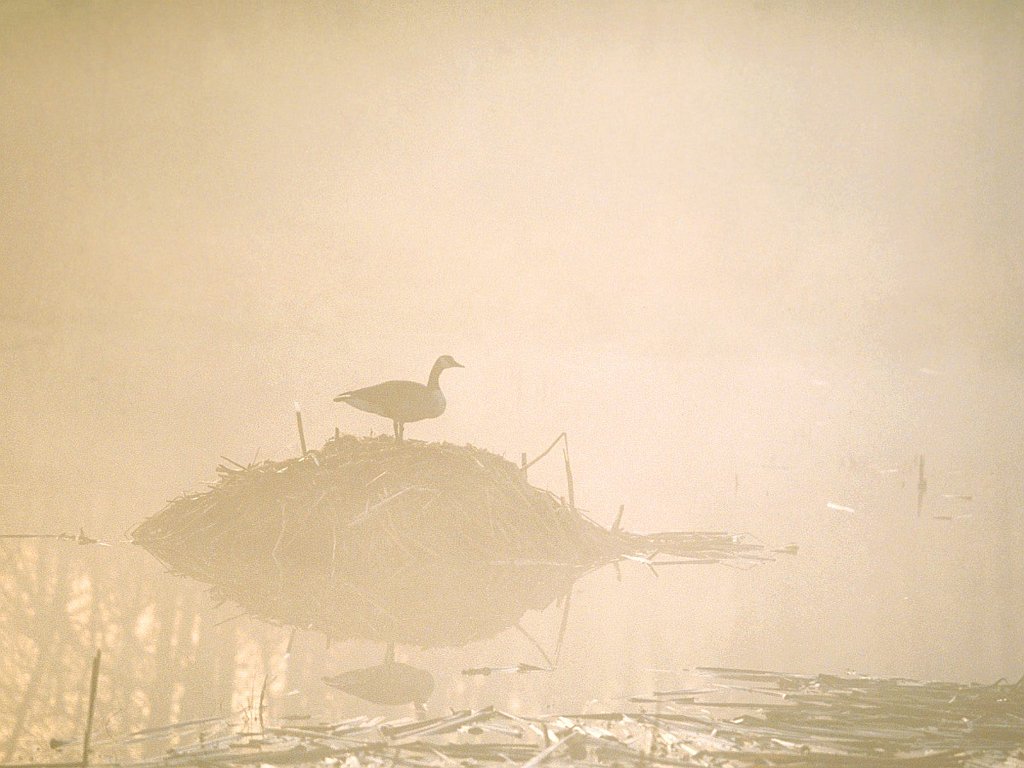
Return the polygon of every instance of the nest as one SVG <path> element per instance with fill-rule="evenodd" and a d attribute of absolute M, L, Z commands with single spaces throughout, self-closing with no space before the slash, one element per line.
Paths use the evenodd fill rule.
<path fill-rule="evenodd" d="M 641 535 L 603 528 L 554 495 L 530 485 L 522 468 L 478 447 L 335 435 L 323 448 L 286 461 L 218 467 L 219 479 L 207 491 L 180 496 L 132 531 L 132 538 L 176 572 L 210 584 L 215 597 L 239 604 L 250 614 L 275 622 L 321 631 L 336 640 L 358 638 L 431 647 L 460 645 L 492 636 L 513 625 L 529 610 L 542 610 L 569 591 L 575 580 L 589 571 L 622 558 L 640 560 L 649 566 L 768 560 L 763 546 L 745 537 L 716 532 L 675 532 Z"/>
<path fill-rule="evenodd" d="M 629 541 L 596 525 L 551 494 L 530 485 L 521 469 L 503 458 L 471 446 L 395 441 L 389 437 L 359 438 L 345 434 L 300 458 L 245 467 L 218 467 L 220 479 L 205 492 L 183 495 L 133 531 L 132 538 L 175 571 L 212 585 L 215 595 L 239 604 L 250 613 L 272 621 L 319 630 L 336 639 L 361 638 L 426 646 L 458 645 L 490 636 L 516 623 L 527 610 L 544 608 L 565 593 L 582 573 L 619 558 Z"/>

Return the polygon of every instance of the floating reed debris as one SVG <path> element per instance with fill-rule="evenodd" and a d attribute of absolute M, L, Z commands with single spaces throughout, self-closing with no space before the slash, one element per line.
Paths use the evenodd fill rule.
<path fill-rule="evenodd" d="M 273 621 L 322 631 L 334 639 L 360 638 L 425 646 L 453 646 L 487 637 L 516 624 L 525 611 L 546 608 L 584 573 L 625 557 L 642 560 L 650 565 L 772 559 L 761 544 L 723 533 L 668 533 L 647 536 L 606 530 L 550 493 L 529 485 L 522 467 L 484 450 L 469 446 L 338 435 L 319 449 L 286 461 L 218 467 L 219 479 L 206 491 L 181 496 L 132 531 L 132 538 L 175 571 L 209 584 L 216 596 L 237 603 L 251 614 Z"/>
<path fill-rule="evenodd" d="M 887 766 L 926 767 L 1016 768 L 1024 763 L 1024 683 L 988 685 L 920 682 L 902 679 L 796 675 L 749 670 L 701 669 L 691 671 L 693 687 L 636 698 L 630 711 L 538 716 L 514 715 L 488 708 L 420 720 L 361 716 L 337 722 L 322 722 L 305 715 L 297 725 L 294 716 L 255 733 L 229 720 L 188 722 L 162 729 L 152 729 L 109 741 L 111 755 L 120 755 L 120 768 L 172 768 L 190 766 L 349 764 L 449 768 L 454 765 L 493 765 L 690 766 L 697 768 L 753 768 L 757 766 L 883 768 Z M 133 762 L 123 762 L 126 746 L 137 756 Z"/>

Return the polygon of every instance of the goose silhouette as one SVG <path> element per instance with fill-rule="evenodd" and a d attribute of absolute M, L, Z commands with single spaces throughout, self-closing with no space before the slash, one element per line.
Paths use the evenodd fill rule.
<path fill-rule="evenodd" d="M 334 398 L 334 402 L 343 402 L 359 410 L 383 416 L 392 420 L 396 441 L 403 441 L 405 423 L 438 417 L 445 412 L 446 401 L 439 385 L 440 374 L 447 368 L 464 367 L 448 355 L 443 355 L 436 360 L 430 372 L 426 385 L 417 382 L 401 380 L 388 381 L 368 387 L 343 393 Z"/>

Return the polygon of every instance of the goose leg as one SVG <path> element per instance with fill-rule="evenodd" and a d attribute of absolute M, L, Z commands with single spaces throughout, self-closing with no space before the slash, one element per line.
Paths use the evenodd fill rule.
<path fill-rule="evenodd" d="M 395 647 L 393 642 L 389 642 L 387 645 L 384 659 L 383 663 L 389 665 L 394 664 L 395 658 Z"/>
<path fill-rule="evenodd" d="M 393 420 L 393 426 L 394 436 L 397 442 L 401 440 L 401 428 L 400 424 L 397 420 Z"/>

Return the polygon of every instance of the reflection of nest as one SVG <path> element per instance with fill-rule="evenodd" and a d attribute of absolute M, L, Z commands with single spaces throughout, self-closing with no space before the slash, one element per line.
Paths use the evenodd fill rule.
<path fill-rule="evenodd" d="M 214 592 L 265 618 L 320 630 L 337 639 L 358 637 L 428 646 L 455 645 L 490 636 L 516 623 L 527 610 L 544 608 L 567 591 L 581 573 L 618 558 L 627 540 L 602 528 L 528 483 L 517 465 L 474 447 L 340 436 L 302 458 L 235 469 L 220 467 L 221 479 L 206 492 L 179 497 L 133 532 L 133 539 L 176 571 L 213 585 Z"/>
<path fill-rule="evenodd" d="M 546 608 L 584 573 L 625 556 L 672 555 L 671 563 L 712 563 L 731 559 L 768 560 L 761 545 L 723 533 L 670 533 L 641 535 L 605 530 L 549 493 L 531 486 L 519 466 L 479 448 L 344 435 L 301 458 L 237 468 L 219 467 L 220 479 L 209 490 L 180 497 L 132 531 L 133 540 L 178 572 L 211 585 L 215 595 L 240 604 L 250 613 L 272 621 L 319 630 L 336 639 L 360 638 L 425 646 L 459 645 L 494 635 L 518 622 L 527 610 Z"/>

